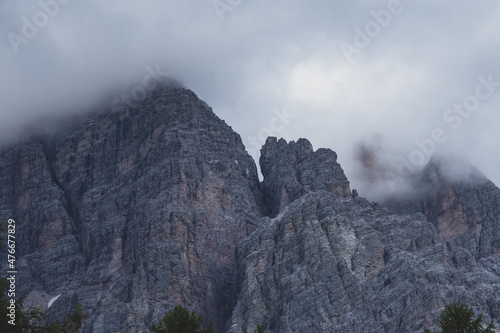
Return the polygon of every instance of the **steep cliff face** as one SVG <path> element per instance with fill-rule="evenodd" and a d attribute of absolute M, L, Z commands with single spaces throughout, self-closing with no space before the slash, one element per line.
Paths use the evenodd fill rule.
<path fill-rule="evenodd" d="M 54 310 L 74 307 L 78 301 L 91 316 L 85 323 L 85 332 L 123 332 L 146 331 L 152 321 L 178 303 L 200 313 L 220 330 L 231 312 L 236 292 L 235 240 L 245 236 L 253 229 L 260 207 L 259 183 L 255 164 L 246 152 L 239 136 L 189 90 L 169 87 L 162 90 L 155 99 L 136 108 L 107 113 L 91 117 L 82 122 L 72 134 L 62 140 L 52 149 L 33 139 L 2 154 L 1 184 L 2 188 L 1 215 L 15 218 L 18 224 L 18 242 L 20 289 L 40 293 L 47 298 L 63 294 L 54 305 Z"/>
<path fill-rule="evenodd" d="M 459 242 L 471 241 L 476 245 L 473 253 L 476 258 L 481 258 L 500 253 L 500 190 L 477 170 L 468 164 L 458 169 L 467 171 L 462 175 L 454 175 L 452 170 L 448 172 L 450 162 L 436 160 L 430 163 L 422 173 L 422 182 L 429 184 L 422 194 L 422 203 L 424 212 L 438 227 L 441 235 L 447 239 L 455 239 Z M 462 161 L 453 161 L 454 164 L 466 164 Z"/>
<path fill-rule="evenodd" d="M 440 310 L 451 302 L 462 302 L 500 322 L 500 190 L 474 170 L 465 176 L 448 174 L 445 167 L 434 160 L 416 179 L 421 189 L 406 201 L 391 201 L 384 207 L 352 194 L 335 152 L 328 149 L 314 150 L 309 140 L 288 141 L 269 138 L 261 151 L 260 166 L 265 180 L 259 184 L 256 167 L 236 133 L 213 113 L 209 107 L 188 90 L 174 85 L 163 87 L 144 102 L 125 109 L 86 116 L 70 129 L 60 135 L 31 137 L 0 152 L 0 217 L 16 219 L 18 294 L 29 292 L 29 299 L 45 302 L 61 294 L 48 311 L 54 319 L 62 317 L 81 303 L 89 317 L 84 324 L 83 332 L 144 332 L 169 309 L 178 304 L 203 315 L 206 323 L 213 320 L 217 332 L 254 332 L 258 322 L 274 332 L 415 332 L 434 327 Z"/>

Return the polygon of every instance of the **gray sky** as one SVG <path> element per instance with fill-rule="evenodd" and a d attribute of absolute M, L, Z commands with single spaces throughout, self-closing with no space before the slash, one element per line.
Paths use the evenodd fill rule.
<path fill-rule="evenodd" d="M 150 69 L 168 73 L 196 93 L 212 107 L 214 111 L 240 134 L 255 159 L 265 137 L 270 134 L 290 140 L 307 137 L 315 148 L 327 147 L 336 151 L 353 187 L 368 190 L 361 182 L 354 158 L 358 144 L 378 137 L 380 159 L 397 169 L 404 170 L 402 165 L 421 166 L 434 150 L 467 158 L 498 185 L 500 181 L 500 156 L 497 149 L 500 138 L 500 2 L 491 0 L 479 1 L 325 1 L 205 0 L 89 0 L 83 1 L 59 0 L 25 1 L 3 0 L 0 4 L 0 137 L 3 143 L 20 134 L 26 123 L 62 113 L 77 112 L 102 98 L 110 90 L 129 94 L 131 85 L 140 85 Z M 380 191 L 389 190 L 385 184 Z"/>

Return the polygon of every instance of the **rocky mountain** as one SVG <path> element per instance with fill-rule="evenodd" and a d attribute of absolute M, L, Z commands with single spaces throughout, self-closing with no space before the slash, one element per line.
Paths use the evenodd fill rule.
<path fill-rule="evenodd" d="M 251 332 L 257 323 L 262 322 L 274 332 L 422 332 L 424 327 L 436 327 L 438 314 L 446 305 L 455 302 L 465 303 L 498 322 L 500 313 L 500 254 L 498 243 L 500 190 L 483 176 L 476 174 L 468 180 L 452 181 L 442 174 L 443 167 L 436 161 L 432 161 L 417 177 L 420 185 L 412 202 L 395 199 L 385 204 L 389 209 L 360 197 L 350 197 L 322 189 L 309 192 L 282 209 L 275 218 L 263 218 L 263 223 L 248 237 L 241 241 L 238 252 L 240 294 L 232 319 L 230 332 Z"/>
<path fill-rule="evenodd" d="M 30 136 L 0 151 L 0 217 L 16 219 L 16 247 L 19 295 L 28 292 L 28 299 L 44 303 L 61 294 L 48 310 L 53 319 L 62 318 L 80 303 L 88 315 L 82 332 L 143 332 L 177 304 L 203 315 L 205 323 L 213 322 L 217 332 L 255 332 L 257 322 L 274 332 L 421 332 L 423 327 L 434 328 L 441 308 L 453 302 L 464 302 L 500 325 L 500 190 L 477 171 L 470 177 L 451 177 L 438 159 L 431 162 L 415 179 L 417 191 L 413 197 L 376 204 L 353 193 L 334 152 L 328 149 L 315 150 L 307 139 L 289 142 L 269 137 L 261 151 L 260 165 L 264 179 L 259 183 L 256 165 L 244 148 L 240 137 L 190 90 L 170 84 L 157 90 L 150 98 L 135 106 L 81 117 L 73 127 L 57 133 Z M 4 259 L 2 272 L 7 271 Z"/>

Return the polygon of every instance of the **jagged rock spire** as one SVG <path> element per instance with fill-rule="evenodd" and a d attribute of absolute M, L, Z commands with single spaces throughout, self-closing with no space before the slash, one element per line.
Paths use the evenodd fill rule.
<path fill-rule="evenodd" d="M 269 137 L 261 151 L 260 165 L 264 178 L 262 185 L 263 193 L 270 215 L 275 216 L 287 205 L 311 191 L 324 190 L 334 193 L 341 197 L 350 198 L 351 194 L 348 181 L 340 165 L 337 161 L 337 154 L 329 149 L 320 149 L 314 151 L 311 143 L 306 139 L 300 139 L 296 142 L 292 141 L 288 143 L 283 139 L 278 140 L 274 137 Z"/>

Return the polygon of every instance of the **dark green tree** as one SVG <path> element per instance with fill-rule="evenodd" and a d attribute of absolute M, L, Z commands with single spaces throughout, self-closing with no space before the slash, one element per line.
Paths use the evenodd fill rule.
<path fill-rule="evenodd" d="M 88 316 L 83 312 L 82 305 L 78 304 L 77 308 L 74 313 L 67 315 L 67 316 L 63 324 L 60 325 L 62 332 L 66 333 L 70 333 L 77 332 L 83 325 L 83 320 Z"/>
<path fill-rule="evenodd" d="M 259 323 L 257 323 L 257 333 L 264 333 L 265 331 L 265 326 Z"/>
<path fill-rule="evenodd" d="M 195 312 L 191 312 L 191 315 L 186 309 L 181 306 L 176 306 L 173 311 L 166 313 L 162 320 L 156 324 L 153 324 L 151 328 L 152 332 L 157 333 L 213 333 L 213 327 L 211 323 L 206 329 L 201 329 L 202 325 L 202 316 L 196 316 Z"/>
<path fill-rule="evenodd" d="M 439 320 L 439 327 L 441 330 L 435 333 L 493 333 L 494 327 L 492 320 L 487 327 L 483 328 L 482 322 L 483 318 L 482 313 L 474 320 L 474 313 L 471 307 L 469 307 L 463 304 L 455 303 L 450 305 L 449 305 L 440 313 Z M 425 328 L 424 333 L 433 333 L 426 329 Z"/>

